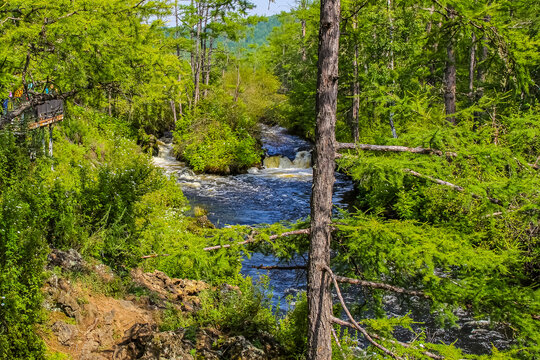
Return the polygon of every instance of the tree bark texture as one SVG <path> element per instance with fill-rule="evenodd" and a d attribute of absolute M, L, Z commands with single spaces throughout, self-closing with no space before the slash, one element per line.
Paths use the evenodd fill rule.
<path fill-rule="evenodd" d="M 172 98 L 170 101 L 170 102 L 173 118 L 174 123 L 176 126 L 177 120 L 176 107 L 175 102 Z"/>
<path fill-rule="evenodd" d="M 330 259 L 331 223 L 335 160 L 335 130 L 337 103 L 338 81 L 338 66 L 340 6 L 340 0 L 321 0 L 320 19 L 316 108 L 317 117 L 316 126 L 315 160 L 311 201 L 311 227 L 308 266 L 308 284 L 307 288 L 308 302 L 308 351 L 307 358 L 311 360 L 330 360 L 332 356 L 331 339 L 332 300 L 330 291 L 331 277 L 324 269 L 329 267 Z"/>
<path fill-rule="evenodd" d="M 306 21 L 304 20 L 303 19 L 301 23 L 302 27 L 302 61 L 306 62 L 307 58 L 305 45 L 306 27 Z"/>
<path fill-rule="evenodd" d="M 388 12 L 389 16 L 390 32 L 390 53 L 389 51 L 390 59 L 390 68 L 393 73 L 395 66 L 394 54 L 393 47 L 393 38 L 394 28 L 392 12 L 392 0 L 387 0 Z M 395 102 L 391 101 L 389 105 L 390 107 L 389 122 L 393 138 L 398 138 L 394 123 L 394 112 L 393 107 L 395 106 Z M 395 80 L 393 80 L 393 88 L 395 88 Z"/>
<path fill-rule="evenodd" d="M 457 153 L 453 152 L 444 152 L 437 149 L 416 147 L 416 148 L 407 147 L 403 146 L 387 145 L 357 144 L 358 143 L 339 143 L 335 146 L 337 150 L 350 149 L 355 149 L 365 151 L 397 152 L 406 152 L 422 154 L 432 154 L 440 156 L 453 157 L 457 157 Z"/>
<path fill-rule="evenodd" d="M 210 80 L 210 76 L 212 68 L 212 63 L 213 43 L 214 39 L 213 34 L 210 38 L 209 43 L 209 47 L 207 57 L 207 65 L 204 83 L 205 85 L 204 93 L 204 97 L 207 97 L 208 93 L 208 89 Z"/>
<path fill-rule="evenodd" d="M 475 98 L 474 89 L 474 74 L 476 66 L 476 34 L 473 32 L 471 36 L 471 47 L 470 51 L 469 68 L 469 97 L 471 102 L 474 102 L 474 96 Z"/>
<path fill-rule="evenodd" d="M 239 63 L 236 67 L 236 83 L 234 97 L 234 102 L 237 102 L 239 97 L 241 80 L 240 73 L 240 67 Z"/>
<path fill-rule="evenodd" d="M 354 142 L 357 142 L 359 139 L 359 116 L 360 100 L 359 96 L 360 88 L 358 80 L 358 57 L 359 55 L 358 44 L 355 39 L 354 49 L 353 66 L 353 75 L 354 77 L 352 87 L 352 96 L 353 94 L 352 102 L 351 117 L 350 122 L 352 137 Z M 355 18 L 353 22 L 353 29 L 357 30 L 357 19 Z"/>
<path fill-rule="evenodd" d="M 197 10 L 197 14 L 199 18 L 197 22 L 195 44 L 195 48 L 194 81 L 193 106 L 196 107 L 200 96 L 200 76 L 202 63 L 201 54 L 201 39 L 202 25 L 203 5 L 198 1 Z"/>
<path fill-rule="evenodd" d="M 300 5 L 302 10 L 302 18 L 301 22 L 302 36 L 302 50 L 301 48 L 302 54 L 302 61 L 306 62 L 307 58 L 306 49 L 305 45 L 306 29 L 305 11 L 306 10 L 307 2 L 306 0 L 302 0 Z"/>
<path fill-rule="evenodd" d="M 447 119 L 451 124 L 456 124 L 456 119 L 454 115 L 456 112 L 456 85 L 457 77 L 456 72 L 455 43 L 454 36 L 452 32 L 453 24 L 450 24 L 450 32 L 447 47 L 447 58 L 444 76 L 444 99 Z M 453 9 L 449 7 L 448 16 L 452 23 L 455 16 Z"/>

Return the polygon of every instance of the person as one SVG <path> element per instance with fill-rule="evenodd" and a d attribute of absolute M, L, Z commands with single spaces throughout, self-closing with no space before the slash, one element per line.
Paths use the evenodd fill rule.
<path fill-rule="evenodd" d="M 2 100 L 2 105 L 3 115 L 6 115 L 8 112 L 8 108 L 9 98 Z"/>

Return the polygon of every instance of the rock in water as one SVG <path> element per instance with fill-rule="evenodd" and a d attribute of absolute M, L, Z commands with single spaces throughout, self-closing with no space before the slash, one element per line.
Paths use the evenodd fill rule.
<path fill-rule="evenodd" d="M 265 168 L 279 168 L 281 156 L 269 156 L 271 157 L 267 157 L 263 160 L 263 164 Z"/>

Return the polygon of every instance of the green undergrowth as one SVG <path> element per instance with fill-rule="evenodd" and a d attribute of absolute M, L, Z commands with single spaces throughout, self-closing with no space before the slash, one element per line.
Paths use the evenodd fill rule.
<path fill-rule="evenodd" d="M 42 321 L 40 288 L 45 276 L 43 270 L 49 248 L 75 249 L 88 259 L 94 259 L 109 266 L 122 277 L 133 267 L 142 267 L 148 270 L 159 269 L 172 276 L 206 280 L 211 283 L 227 282 L 234 284 L 240 280 L 239 250 L 231 250 L 226 253 L 206 252 L 201 248 L 213 243 L 213 234 L 199 227 L 196 220 L 185 216 L 189 206 L 178 185 L 152 164 L 150 156 L 142 152 L 136 144 L 133 132 L 119 121 L 103 114 L 69 105 L 64 121 L 53 128 L 54 154 L 52 158 L 44 153 L 42 141 L 47 139 L 47 133 L 41 129 L 20 136 L 4 131 L 0 133 L 0 256 L 1 278 L 0 285 L 2 328 L 0 332 L 0 358 L 43 358 L 44 347 L 34 330 L 34 324 Z M 122 284 L 109 284 L 105 292 L 113 295 L 123 291 Z M 141 256 L 153 254 L 161 256 L 145 260 Z"/>

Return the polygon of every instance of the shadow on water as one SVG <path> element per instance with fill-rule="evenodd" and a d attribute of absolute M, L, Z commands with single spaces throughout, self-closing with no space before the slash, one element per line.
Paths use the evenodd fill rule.
<path fill-rule="evenodd" d="M 311 154 L 312 144 L 296 136 L 288 134 L 284 128 L 263 126 L 261 130 L 265 158 L 263 168 L 251 168 L 246 174 L 225 176 L 211 175 L 197 175 L 172 156 L 170 140 L 160 145 L 160 155 L 154 158 L 154 163 L 176 177 L 185 195 L 193 206 L 203 207 L 207 212 L 208 219 L 217 226 L 270 224 L 282 221 L 294 221 L 304 219 L 309 215 L 312 179 Z M 476 321 L 465 313 L 459 315 L 458 326 L 452 329 L 440 330 L 430 312 L 428 303 L 387 294 L 384 299 L 385 309 L 389 316 L 402 316 L 410 313 L 415 320 L 423 323 L 428 341 L 454 343 L 469 353 L 485 354 L 490 352 L 492 344 L 499 348 L 509 347 L 511 336 L 501 329 L 491 328 L 489 322 Z M 306 265 L 308 256 L 293 259 L 288 262 L 281 262 L 273 256 L 254 252 L 251 257 L 243 259 L 242 274 L 251 277 L 255 282 L 263 275 L 268 276 L 273 293 L 273 304 L 278 312 L 285 312 L 288 308 L 287 298 L 295 296 L 306 288 L 305 270 L 259 270 L 254 267 L 280 265 L 285 266 Z M 333 201 L 336 208 L 348 208 L 355 197 L 354 187 L 350 178 L 336 171 Z M 347 303 L 361 303 L 364 297 L 361 289 L 351 287 L 344 292 Z M 403 341 L 411 340 L 413 335 L 407 330 L 398 331 L 398 338 Z"/>

